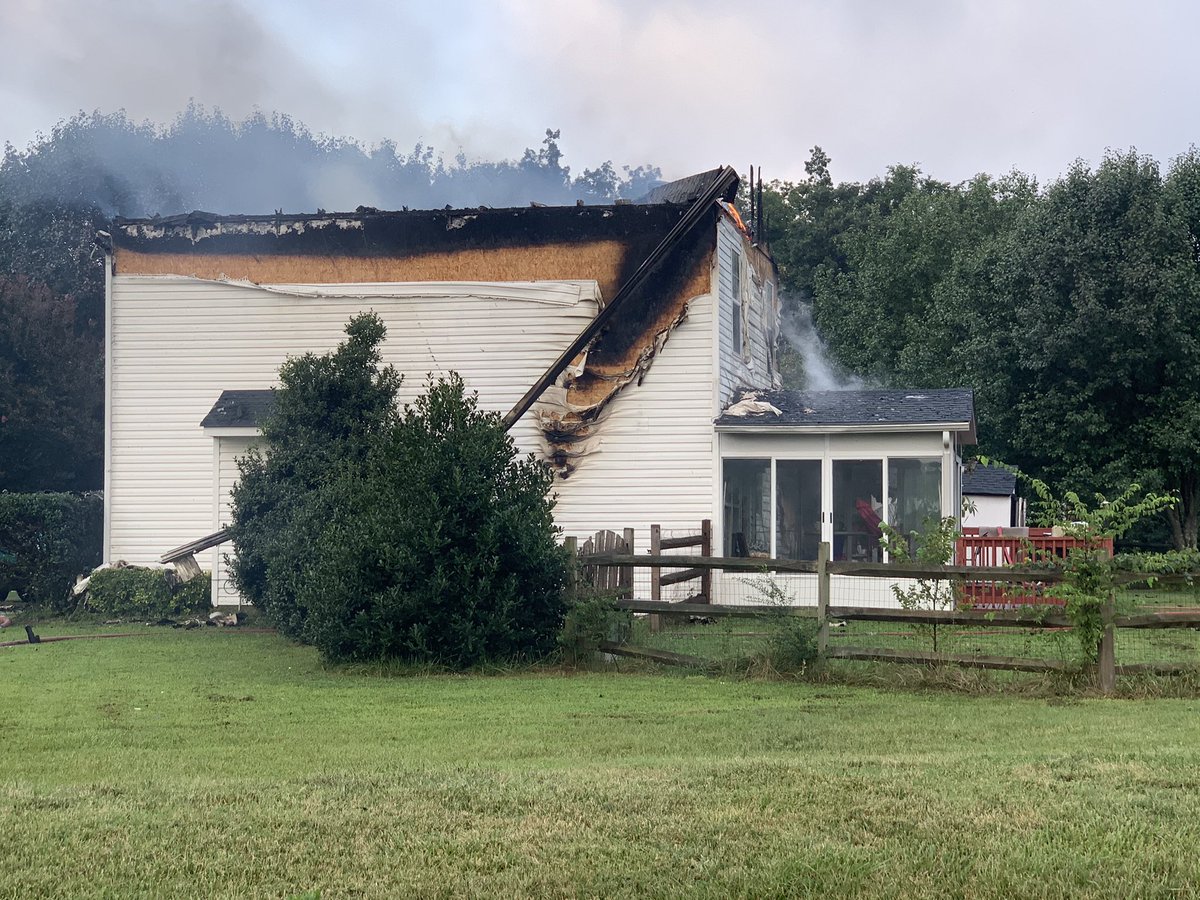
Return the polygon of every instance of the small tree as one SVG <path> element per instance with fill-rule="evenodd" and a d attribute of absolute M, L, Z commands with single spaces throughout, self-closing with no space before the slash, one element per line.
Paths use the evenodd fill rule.
<path fill-rule="evenodd" d="M 1097 492 L 1090 504 L 1077 493 L 1068 491 L 1058 497 L 1044 481 L 1026 475 L 1014 467 L 980 456 L 979 461 L 984 465 L 993 465 L 1011 471 L 1028 484 L 1036 499 L 1031 512 L 1035 521 L 1042 526 L 1061 528 L 1064 534 L 1077 540 L 1083 545 L 1069 551 L 1065 560 L 1053 559 L 1043 560 L 1062 567 L 1066 580 L 1057 592 L 1065 602 L 1065 608 L 1079 643 L 1082 662 L 1096 662 L 1098 643 L 1105 627 L 1103 616 L 1104 605 L 1113 603 L 1115 590 L 1114 563 L 1104 545 L 1105 538 L 1119 538 L 1141 521 L 1174 508 L 1178 502 L 1176 495 L 1147 492 L 1134 482 L 1112 500 Z"/>
<path fill-rule="evenodd" d="M 327 357 L 302 357 L 285 364 L 277 411 L 263 432 L 270 442 L 266 453 L 251 455 L 243 464 L 243 482 L 234 492 L 235 578 L 240 588 L 290 635 L 318 647 L 327 658 L 340 661 L 397 657 L 465 667 L 487 661 L 544 656 L 553 650 L 565 610 L 566 554 L 555 542 L 549 469 L 531 457 L 521 461 L 497 414 L 483 412 L 458 375 L 430 382 L 427 392 L 399 415 L 393 402 L 399 379 L 390 369 L 376 370 L 383 325 L 372 315 L 351 321 L 347 341 Z"/>

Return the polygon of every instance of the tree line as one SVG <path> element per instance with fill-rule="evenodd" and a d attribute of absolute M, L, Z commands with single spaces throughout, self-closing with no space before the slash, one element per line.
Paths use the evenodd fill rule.
<path fill-rule="evenodd" d="M 1160 532 L 1142 538 L 1196 548 L 1200 485 L 1200 198 L 1200 156 L 1192 149 L 1165 165 L 1134 152 L 1110 153 L 1093 169 L 1080 162 L 1046 187 L 1018 172 L 950 185 L 904 165 L 864 183 L 834 181 L 828 155 L 813 149 L 801 180 L 768 184 L 765 194 L 770 247 L 780 267 L 786 311 L 808 309 L 832 357 L 845 371 L 884 387 L 975 387 L 982 449 L 1066 490 L 1116 492 L 1132 481 L 1182 498 Z M 609 163 L 576 175 L 565 165 L 556 130 L 517 160 L 490 162 L 447 161 L 420 143 L 410 152 L 313 134 L 288 116 L 257 114 L 239 123 L 192 105 L 167 127 L 134 123 L 123 114 L 79 114 L 22 150 L 6 146 L 0 172 L 0 490 L 86 490 L 102 484 L 103 408 L 103 269 L 91 239 L 114 215 L 147 216 L 203 209 L 225 212 L 299 211 L 368 205 L 386 208 L 598 202 L 637 197 L 659 181 L 654 166 L 617 167 Z M 786 354 L 790 387 L 804 386 L 803 358 Z"/>
<path fill-rule="evenodd" d="M 807 161 L 805 180 L 772 183 L 765 197 L 771 243 L 791 305 L 807 304 L 831 355 L 845 370 L 881 385 L 906 388 L 967 386 L 975 388 L 981 449 L 1065 490 L 1116 494 L 1133 481 L 1153 491 L 1178 493 L 1180 504 L 1166 514 L 1165 531 L 1142 531 L 1141 539 L 1195 549 L 1200 501 L 1200 155 L 1193 148 L 1165 165 L 1133 151 L 1107 154 L 1094 170 L 1080 161 L 1045 188 L 1019 172 L 952 185 L 926 176 L 913 166 L 897 166 L 868 183 L 834 183 L 826 154 L 818 146 Z M 790 381 L 803 385 L 802 361 L 794 360 Z"/>

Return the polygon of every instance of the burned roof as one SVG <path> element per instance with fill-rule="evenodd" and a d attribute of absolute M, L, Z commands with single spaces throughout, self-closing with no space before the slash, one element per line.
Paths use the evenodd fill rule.
<path fill-rule="evenodd" d="M 963 388 L 951 389 L 822 391 L 745 391 L 716 419 L 717 426 L 770 428 L 805 426 L 830 428 L 880 426 L 944 426 L 950 430 L 974 430 L 973 390 Z"/>
<path fill-rule="evenodd" d="M 660 185 L 633 202 L 637 204 L 690 204 L 700 197 L 723 172 L 721 167 L 710 170 Z M 730 189 L 719 198 L 731 203 L 737 192 L 738 186 L 736 181 Z"/>
<path fill-rule="evenodd" d="M 650 205 L 593 206 L 381 211 L 364 207 L 350 213 L 323 213 L 299 215 L 220 215 L 198 211 L 182 215 L 149 219 L 115 219 L 111 242 L 118 248 L 149 253 L 254 253 L 335 255 L 365 257 L 455 250 L 460 248 L 495 249 L 511 246 L 534 246 L 610 239 L 625 242 L 653 242 L 672 227 L 687 208 L 683 206 L 665 203 Z"/>
<path fill-rule="evenodd" d="M 258 427 L 265 418 L 273 411 L 275 404 L 274 391 L 270 389 L 264 390 L 224 390 L 212 408 L 200 423 L 201 427 L 208 428 L 243 427 Z"/>
<path fill-rule="evenodd" d="M 962 493 L 967 494 L 991 496 L 1010 496 L 1014 494 L 1016 489 L 1016 476 L 1013 472 L 991 466 L 976 465 L 965 467 L 962 477 Z"/>
<path fill-rule="evenodd" d="M 601 205 L 548 206 L 539 204 L 515 208 L 472 208 L 424 210 L 383 210 L 361 206 L 352 212 L 325 212 L 303 214 L 223 215 L 199 210 L 179 215 L 138 219 L 114 218 L 110 242 L 116 247 L 154 253 L 227 253 L 232 252 L 309 253 L 360 256 L 452 250 L 466 247 L 484 249 L 611 239 L 629 243 L 647 242 L 645 252 L 683 216 L 689 205 L 709 188 L 724 170 L 718 168 L 661 185 L 636 201 Z M 736 179 L 721 197 L 730 201 L 739 187 Z"/>

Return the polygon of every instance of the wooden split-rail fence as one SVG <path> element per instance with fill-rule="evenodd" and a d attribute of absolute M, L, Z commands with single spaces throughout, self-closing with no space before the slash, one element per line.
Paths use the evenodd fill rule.
<path fill-rule="evenodd" d="M 578 580 L 598 591 L 632 598 L 634 566 L 595 565 L 587 562 L 590 557 L 617 554 L 635 555 L 635 529 L 627 528 L 620 533 L 610 530 L 599 530 L 580 544 L 575 536 L 566 538 L 566 546 L 581 560 L 574 575 Z M 709 603 L 712 597 L 712 568 L 689 566 L 663 574 L 663 567 L 648 561 L 647 566 L 650 570 L 649 593 L 652 601 L 661 601 L 663 587 L 695 581 L 694 591 L 686 598 L 688 603 Z M 712 520 L 704 519 L 697 533 L 663 536 L 661 525 L 650 525 L 650 559 L 662 556 L 664 551 L 695 548 L 702 558 L 712 557 Z"/>
<path fill-rule="evenodd" d="M 615 553 L 578 553 L 577 572 L 597 571 L 605 567 L 624 570 L 625 584 L 633 584 L 632 570 L 640 568 L 681 570 L 710 588 L 689 601 L 640 600 L 627 595 L 615 601 L 617 608 L 654 617 L 676 616 L 729 617 L 797 616 L 815 618 L 819 660 L 831 659 L 884 661 L 913 664 L 948 664 L 975 668 L 1032 672 L 1069 671 L 1076 667 L 1064 660 L 847 646 L 829 646 L 830 622 L 868 621 L 912 625 L 973 626 L 990 629 L 1069 629 L 1073 622 L 1061 609 L 1028 607 L 997 611 L 968 608 L 920 609 L 836 606 L 830 604 L 832 576 L 840 576 L 963 582 L 1011 582 L 1018 590 L 1032 582 L 1048 585 L 1065 581 L 1062 571 L 1040 567 L 954 565 L 936 566 L 914 564 L 831 561 L 829 543 L 821 543 L 817 561 L 686 555 Z M 1103 628 L 1096 652 L 1096 677 L 1102 691 L 1111 692 L 1118 675 L 1194 673 L 1200 671 L 1200 660 L 1185 662 L 1156 662 L 1116 665 L 1116 632 L 1125 629 L 1200 628 L 1200 608 L 1118 615 L 1111 600 L 1102 610 Z M 711 576 L 714 571 L 816 575 L 817 596 L 814 606 L 732 605 L 711 603 Z M 661 650 L 607 642 L 600 647 L 604 652 L 682 665 L 703 665 L 705 660 Z M 1141 583 L 1153 578 L 1160 583 L 1191 583 L 1200 573 L 1164 576 L 1120 572 L 1117 583 Z"/>

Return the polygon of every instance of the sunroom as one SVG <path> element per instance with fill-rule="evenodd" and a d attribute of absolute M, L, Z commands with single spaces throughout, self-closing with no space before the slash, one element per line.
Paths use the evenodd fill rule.
<path fill-rule="evenodd" d="M 888 562 L 881 540 L 884 523 L 910 536 L 946 517 L 960 517 L 960 448 L 976 443 L 973 394 L 970 389 L 868 390 L 825 392 L 762 391 L 745 393 L 716 420 L 720 459 L 720 555 L 815 561 L 821 541 L 830 543 L 832 560 Z"/>

